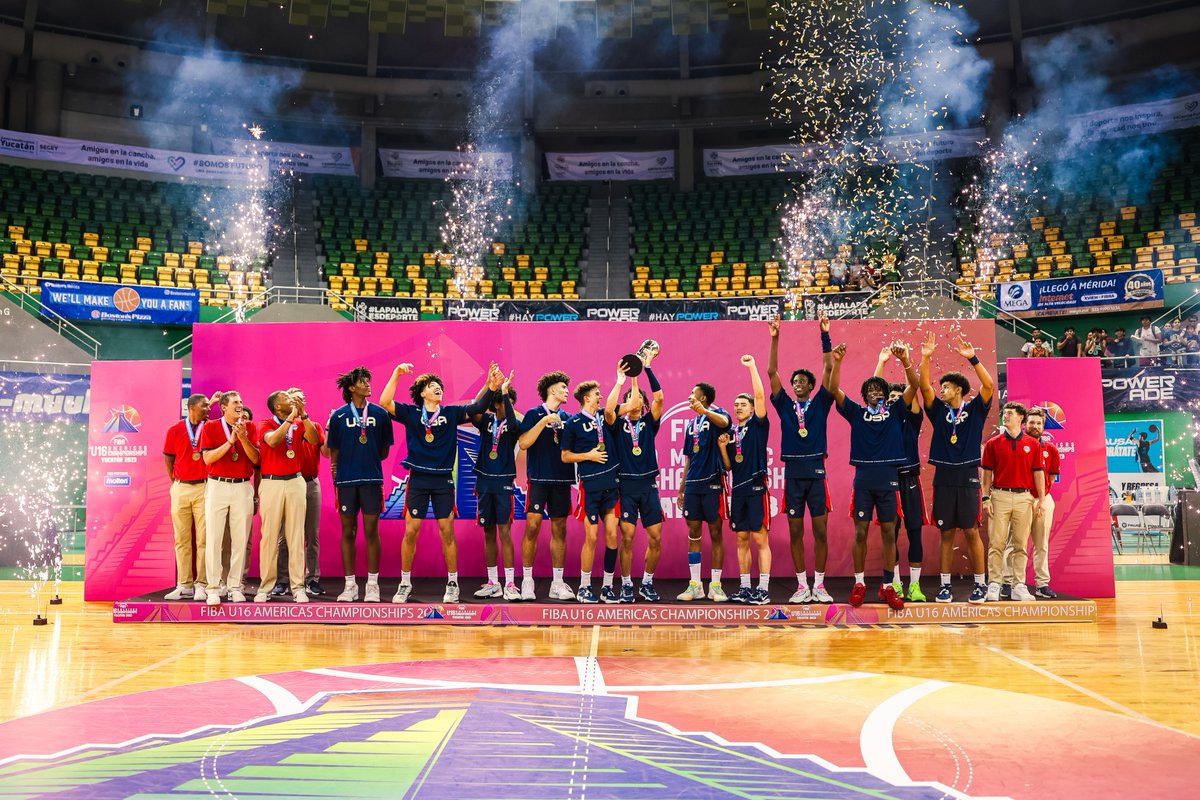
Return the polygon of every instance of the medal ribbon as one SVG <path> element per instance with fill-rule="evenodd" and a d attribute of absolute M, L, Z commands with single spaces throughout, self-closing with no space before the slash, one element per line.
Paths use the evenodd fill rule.
<path fill-rule="evenodd" d="M 501 420 L 498 415 L 492 414 L 491 428 L 492 440 L 491 452 L 494 454 L 498 453 L 499 442 L 507 427 L 507 420 Z"/>
<path fill-rule="evenodd" d="M 289 423 L 285 435 L 285 442 L 288 449 L 292 448 L 295 423 Z M 275 415 L 271 415 L 279 427 L 282 426 L 286 423 Z"/>
<path fill-rule="evenodd" d="M 798 419 L 799 430 L 804 430 L 806 427 L 806 422 L 805 415 L 812 401 L 811 397 L 802 403 L 799 401 L 795 401 L 794 403 Z"/>
<path fill-rule="evenodd" d="M 554 422 L 550 424 L 553 434 L 554 442 L 559 444 L 559 438 L 558 429 L 561 424 L 561 419 L 558 414 L 557 410 L 551 410 L 547 404 L 543 402 L 542 406 L 547 416 L 554 418 Z"/>
<path fill-rule="evenodd" d="M 191 423 L 189 417 L 185 417 L 184 420 L 189 440 L 193 450 L 198 449 L 199 438 L 205 421 L 203 419 L 194 429 Z"/>
<path fill-rule="evenodd" d="M 440 404 L 432 413 L 428 412 L 422 405 L 421 416 L 421 422 L 425 429 L 425 433 L 426 437 L 430 437 L 433 435 L 430 423 L 440 414 Z"/>
<path fill-rule="evenodd" d="M 367 409 L 365 405 L 361 416 L 352 402 L 347 405 L 352 416 L 355 420 L 357 425 L 360 429 L 360 433 L 364 435 L 366 434 L 365 425 L 365 421 Z"/>
<path fill-rule="evenodd" d="M 635 424 L 626 416 L 624 429 L 631 437 L 632 441 L 632 445 L 635 449 L 639 447 L 640 433 L 644 425 L 644 419 L 639 419 Z"/>
<path fill-rule="evenodd" d="M 594 423 L 597 437 L 597 447 L 603 444 L 603 432 L 601 428 L 600 417 L 599 411 L 597 414 L 593 415 L 581 410 L 581 414 Z"/>
<path fill-rule="evenodd" d="M 742 441 L 748 426 L 744 425 L 734 425 L 734 433 L 736 453 L 736 459 L 742 459 Z"/>
<path fill-rule="evenodd" d="M 952 437 L 957 437 L 956 429 L 963 411 L 965 410 L 965 406 L 960 405 L 957 409 L 950 407 L 952 427 Z"/>

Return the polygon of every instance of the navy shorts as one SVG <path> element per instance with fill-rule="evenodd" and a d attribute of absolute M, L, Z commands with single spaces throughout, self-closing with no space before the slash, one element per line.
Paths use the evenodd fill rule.
<path fill-rule="evenodd" d="M 404 513 L 407 518 L 425 518 L 432 505 L 434 519 L 445 519 L 453 517 L 455 504 L 455 487 L 451 476 L 443 474 L 411 473 L 407 484 L 404 508 Z"/>
<path fill-rule="evenodd" d="M 685 490 L 683 509 L 683 516 L 689 522 L 694 521 L 714 523 L 725 518 L 724 499 L 724 493 L 718 485 L 715 491 L 710 487 L 702 492 L 694 489 Z"/>
<path fill-rule="evenodd" d="M 732 495 L 730 503 L 730 518 L 732 530 L 753 532 L 765 529 L 770 515 L 769 508 L 770 498 L 766 490 L 758 493 L 746 495 Z"/>
<path fill-rule="evenodd" d="M 562 519 L 571 515 L 571 484 L 531 483 L 529 487 L 526 503 L 527 515 L 534 514 L 551 519 Z"/>
<path fill-rule="evenodd" d="M 361 510 L 363 517 L 378 516 L 382 513 L 383 505 L 382 484 L 358 484 L 336 487 L 338 506 L 340 515 L 351 517 L 357 517 Z"/>
<path fill-rule="evenodd" d="M 852 514 L 855 521 L 870 521 L 874 511 L 874 516 L 881 524 L 890 523 L 896 519 L 898 506 L 898 493 L 895 486 L 884 488 L 869 488 L 856 486 L 853 490 Z"/>
<path fill-rule="evenodd" d="M 788 517 L 803 517 L 805 508 L 807 508 L 810 516 L 815 518 L 826 515 L 832 506 L 828 490 L 826 478 L 800 478 L 788 476 L 785 479 L 785 502 Z"/>
<path fill-rule="evenodd" d="M 640 516 L 643 527 L 648 527 L 662 523 L 664 519 L 658 488 L 652 482 L 642 485 L 633 485 L 626 483 L 622 483 L 620 489 L 620 521 L 624 523 L 636 524 Z"/>
<path fill-rule="evenodd" d="M 942 531 L 977 528 L 980 524 L 981 506 L 979 486 L 959 486 L 935 485 L 933 501 L 933 522 Z"/>
<path fill-rule="evenodd" d="M 487 492 L 477 495 L 477 522 L 482 526 L 511 524 L 514 517 L 514 495 L 511 490 L 506 492 Z"/>
<path fill-rule="evenodd" d="M 909 473 L 898 473 L 900 514 L 903 518 L 906 530 L 918 531 L 922 526 L 930 524 L 930 520 L 926 511 L 919 470 Z"/>
<path fill-rule="evenodd" d="M 601 489 L 587 490 L 580 486 L 580 502 L 575 513 L 575 518 L 595 524 L 610 511 L 619 508 L 620 493 L 617 486 Z"/>

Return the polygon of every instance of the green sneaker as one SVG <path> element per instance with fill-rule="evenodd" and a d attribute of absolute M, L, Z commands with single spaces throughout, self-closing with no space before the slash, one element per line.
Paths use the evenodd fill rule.
<path fill-rule="evenodd" d="M 904 597 L 904 591 L 902 583 L 898 575 L 895 575 L 893 580 L 892 585 L 898 597 Z"/>
<path fill-rule="evenodd" d="M 921 590 L 919 583 L 911 581 L 905 598 L 909 601 L 918 602 L 926 602 L 926 597 Z"/>
<path fill-rule="evenodd" d="M 703 599 L 705 595 L 702 583 L 695 581 L 690 581 L 688 587 L 681 593 L 677 597 L 678 600 L 688 602 L 696 600 Z"/>

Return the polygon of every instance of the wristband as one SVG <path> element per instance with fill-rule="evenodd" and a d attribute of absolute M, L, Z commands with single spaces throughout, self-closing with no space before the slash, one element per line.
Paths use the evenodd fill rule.
<path fill-rule="evenodd" d="M 971 365 L 976 366 L 980 365 L 980 359 L 976 356 L 972 355 L 968 360 Z"/>
<path fill-rule="evenodd" d="M 658 380 L 649 366 L 645 366 L 643 370 L 647 378 L 652 393 L 655 393 L 661 390 L 661 386 L 658 381 Z"/>
<path fill-rule="evenodd" d="M 990 495 L 985 495 L 981 497 L 981 502 L 989 502 L 991 498 L 990 499 Z"/>
<path fill-rule="evenodd" d="M 830 334 L 826 331 L 821 331 L 821 339 L 822 353 L 828 353 L 832 352 L 832 346 Z"/>

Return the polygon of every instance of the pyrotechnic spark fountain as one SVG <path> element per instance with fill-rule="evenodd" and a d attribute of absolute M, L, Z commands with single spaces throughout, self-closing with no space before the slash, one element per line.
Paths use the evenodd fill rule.
<path fill-rule="evenodd" d="M 451 187 L 451 201 L 445 209 L 445 219 L 440 227 L 441 240 L 446 247 L 445 251 L 437 253 L 439 263 L 447 262 L 453 268 L 453 281 L 459 295 L 466 298 L 475 296 L 485 257 L 506 222 L 511 220 L 512 199 L 496 177 L 485 159 L 488 154 L 480 154 L 471 142 L 459 147 L 460 161 L 457 169 L 446 178 Z"/>

